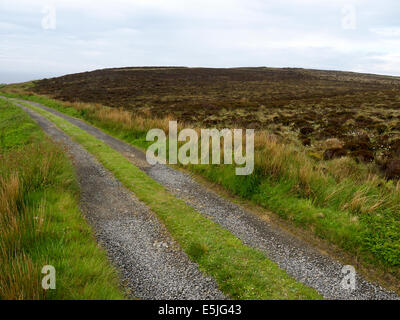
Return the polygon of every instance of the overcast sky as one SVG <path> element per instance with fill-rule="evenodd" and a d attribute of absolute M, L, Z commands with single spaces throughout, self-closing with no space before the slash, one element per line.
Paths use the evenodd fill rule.
<path fill-rule="evenodd" d="M 68 0 L 0 0 L 0 82 L 16 82 L 110 67 L 133 66 L 162 66 L 166 65 L 212 67 L 258 66 L 283 67 L 297 67 L 342 70 L 394 75 L 400 75 L 400 0 L 333 0 L 329 1 L 315 0 L 117 0 L 110 1 Z"/>

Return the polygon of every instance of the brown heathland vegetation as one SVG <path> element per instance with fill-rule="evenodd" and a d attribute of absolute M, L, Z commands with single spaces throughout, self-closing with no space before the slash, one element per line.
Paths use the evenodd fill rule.
<path fill-rule="evenodd" d="M 132 111 L 146 118 L 163 118 L 169 115 L 185 123 L 193 123 L 197 126 L 218 127 L 237 127 L 265 129 L 286 141 L 297 142 L 309 148 L 313 156 L 328 160 L 348 155 L 357 161 L 366 163 L 375 161 L 389 178 L 397 178 L 400 174 L 400 109 L 400 79 L 395 77 L 382 76 L 344 72 L 299 69 L 249 68 L 223 69 L 193 68 L 161 68 L 130 68 L 108 69 L 69 75 L 57 78 L 35 81 L 32 90 L 38 94 L 46 94 L 63 101 L 96 103 Z M 340 141 L 333 146 L 328 148 L 325 141 L 334 138 Z"/>

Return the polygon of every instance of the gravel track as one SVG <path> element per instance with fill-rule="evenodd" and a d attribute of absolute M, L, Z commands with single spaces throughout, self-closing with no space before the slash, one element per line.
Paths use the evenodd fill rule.
<path fill-rule="evenodd" d="M 169 191 L 203 214 L 223 227 L 242 240 L 245 244 L 263 251 L 269 258 L 275 262 L 290 275 L 299 281 L 315 289 L 327 299 L 372 299 L 376 300 L 385 299 L 399 299 L 398 295 L 383 288 L 379 285 L 365 280 L 361 275 L 356 274 L 356 290 L 343 289 L 341 283 L 344 276 L 342 272 L 343 265 L 337 261 L 315 249 L 305 242 L 261 219 L 252 213 L 225 199 L 196 182 L 187 174 L 164 165 L 151 166 L 147 163 L 144 152 L 122 141 L 112 137 L 98 129 L 84 122 L 61 113 L 55 110 L 33 102 L 24 101 L 44 109 L 67 120 L 101 140 L 119 152 L 123 154 L 142 170 L 155 180 L 166 187 Z"/>
<path fill-rule="evenodd" d="M 73 159 L 81 189 L 81 208 L 86 218 L 93 227 L 98 241 L 105 249 L 109 258 L 119 271 L 123 285 L 127 287 L 133 297 L 145 299 L 191 300 L 225 299 L 224 295 L 218 290 L 216 281 L 200 272 L 197 264 L 190 260 L 175 241 L 171 238 L 166 229 L 158 220 L 155 215 L 128 190 L 106 169 L 91 155 L 48 120 L 29 109 L 17 104 L 25 110 L 43 129 L 52 138 L 66 147 L 68 153 Z"/>

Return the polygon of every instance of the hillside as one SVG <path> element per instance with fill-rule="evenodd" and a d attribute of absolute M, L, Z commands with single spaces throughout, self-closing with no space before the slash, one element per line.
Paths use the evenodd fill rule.
<path fill-rule="evenodd" d="M 121 107 L 146 116 L 157 117 L 171 115 L 179 120 L 200 126 L 235 127 L 265 129 L 284 139 L 293 142 L 299 141 L 310 149 L 317 158 L 330 159 L 348 154 L 359 162 L 376 162 L 390 179 L 400 176 L 400 167 L 395 163 L 387 163 L 400 156 L 400 78 L 394 77 L 346 72 L 299 69 L 251 68 L 218 69 L 173 67 L 151 67 L 147 68 L 129 68 L 107 69 L 68 75 L 56 78 L 36 81 L 32 90 L 36 93 L 49 95 L 57 99 L 67 101 L 93 102 L 115 107 Z M 324 141 L 331 138 L 338 138 L 327 146 Z"/>

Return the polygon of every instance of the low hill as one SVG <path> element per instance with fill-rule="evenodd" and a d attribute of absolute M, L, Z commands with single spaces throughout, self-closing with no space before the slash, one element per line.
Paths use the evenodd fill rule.
<path fill-rule="evenodd" d="M 318 149 L 318 145 L 330 138 L 340 139 L 334 147 L 346 149 L 324 155 L 328 158 L 339 156 L 346 152 L 365 163 L 378 158 L 394 158 L 400 154 L 400 78 L 395 77 L 347 72 L 284 68 L 243 68 L 221 69 L 173 67 L 154 67 L 126 68 L 107 69 L 68 75 L 56 78 L 34 81 L 33 92 L 40 94 L 46 94 L 65 101 L 95 102 L 113 107 L 120 107 L 156 117 L 161 117 L 170 114 L 180 120 L 202 126 L 233 126 L 246 128 L 267 129 L 284 138 L 293 141 L 301 141 L 305 146 L 312 145 Z"/>

